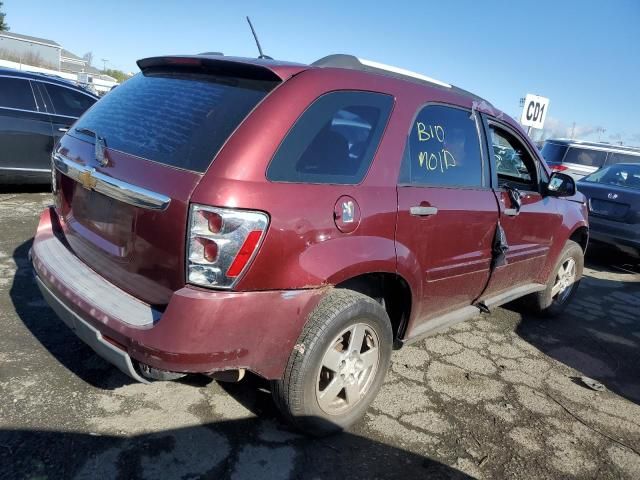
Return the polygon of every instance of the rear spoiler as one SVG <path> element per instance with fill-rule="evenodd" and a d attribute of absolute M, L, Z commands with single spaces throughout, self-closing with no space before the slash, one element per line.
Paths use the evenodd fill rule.
<path fill-rule="evenodd" d="M 192 55 L 188 56 L 166 56 L 145 58 L 137 61 L 138 66 L 143 73 L 153 69 L 161 69 L 168 68 L 178 70 L 194 70 L 214 74 L 229 75 L 242 78 L 270 81 L 282 81 L 309 67 L 304 65 L 264 60 L 233 57 L 226 57 L 219 55 Z"/>

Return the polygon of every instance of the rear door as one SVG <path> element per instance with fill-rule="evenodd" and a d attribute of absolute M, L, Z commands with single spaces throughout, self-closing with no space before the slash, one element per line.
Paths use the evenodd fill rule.
<path fill-rule="evenodd" d="M 47 177 L 50 166 L 50 156 L 52 147 L 51 134 L 51 126 L 47 112 L 41 111 L 34 95 L 31 84 L 28 79 L 6 76 L 0 76 L 0 173 L 17 177 L 39 175 Z"/>
<path fill-rule="evenodd" d="M 92 268 L 116 285 L 140 299 L 154 305 L 165 305 L 173 292 L 184 285 L 186 229 L 190 196 L 220 148 L 243 119 L 277 83 L 275 74 L 266 69 L 234 69 L 231 61 L 215 68 L 215 74 L 198 68 L 200 60 L 194 60 L 188 65 L 149 67 L 106 96 L 84 115 L 62 139 L 56 153 L 58 189 L 57 202 L 67 240 L 72 250 Z"/>
<path fill-rule="evenodd" d="M 506 125 L 488 119 L 486 127 L 494 175 L 493 180 L 500 206 L 500 223 L 506 235 L 506 239 L 509 249 L 506 255 L 506 265 L 500 266 L 493 272 L 491 280 L 483 297 L 487 298 L 517 287 L 538 282 L 540 273 L 545 265 L 548 252 L 562 222 L 562 217 L 555 205 L 557 199 L 552 197 L 543 197 L 541 193 L 541 180 L 547 176 L 532 149 L 518 132 Z M 521 206 L 517 205 L 509 191 L 510 187 L 519 191 Z"/>
<path fill-rule="evenodd" d="M 420 279 L 422 291 L 418 304 L 417 322 L 421 323 L 468 305 L 481 294 L 488 281 L 492 254 L 492 242 L 498 218 L 497 202 L 489 183 L 488 167 L 479 134 L 479 117 L 468 110 L 444 105 L 427 105 L 420 110 L 413 123 L 404 157 L 398 188 L 398 208 L 397 241 L 410 257 L 406 261 L 412 265 Z"/>

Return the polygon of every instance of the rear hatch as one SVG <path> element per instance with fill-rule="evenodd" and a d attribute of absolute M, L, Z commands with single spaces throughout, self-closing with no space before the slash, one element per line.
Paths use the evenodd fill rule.
<path fill-rule="evenodd" d="M 587 182 L 583 181 L 579 183 L 578 189 L 587 197 L 590 215 L 628 224 L 640 223 L 640 189 L 636 190 L 604 185 L 593 182 Z"/>
<path fill-rule="evenodd" d="M 74 252 L 93 269 L 114 284 L 145 302 L 159 306 L 166 305 L 173 291 L 185 285 L 185 244 L 190 195 L 227 139 L 249 113 L 282 79 L 272 68 L 231 60 L 192 57 L 150 58 L 139 63 L 142 72 L 109 93 L 87 112 L 62 139 L 53 156 L 57 169 L 56 204 L 67 242 Z"/>

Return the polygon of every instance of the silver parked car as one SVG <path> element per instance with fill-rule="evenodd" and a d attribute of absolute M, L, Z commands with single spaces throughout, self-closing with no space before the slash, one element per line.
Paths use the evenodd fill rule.
<path fill-rule="evenodd" d="M 593 142 L 565 139 L 547 139 L 542 148 L 541 153 L 552 170 L 561 172 L 571 175 L 574 179 L 579 180 L 605 166 L 623 163 L 640 163 L 640 148 L 622 146 L 601 142 Z"/>

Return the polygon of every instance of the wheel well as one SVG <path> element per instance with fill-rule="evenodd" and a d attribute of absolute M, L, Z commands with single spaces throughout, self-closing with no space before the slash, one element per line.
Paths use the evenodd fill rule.
<path fill-rule="evenodd" d="M 410 315 L 412 303 L 411 292 L 409 285 L 402 277 L 396 274 L 379 272 L 381 273 L 368 273 L 346 280 L 335 286 L 337 288 L 351 289 L 368 296 L 374 299 L 384 306 L 390 319 L 395 340 L 402 338 Z"/>
<path fill-rule="evenodd" d="M 574 241 L 579 244 L 582 248 L 583 252 L 585 252 L 587 247 L 589 236 L 588 228 L 583 226 L 578 228 L 573 232 L 569 238 L 570 240 Z"/>

